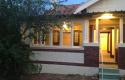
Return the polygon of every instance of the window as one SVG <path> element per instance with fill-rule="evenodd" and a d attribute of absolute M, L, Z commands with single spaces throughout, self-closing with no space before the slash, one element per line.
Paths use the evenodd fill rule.
<path fill-rule="evenodd" d="M 89 22 L 89 42 L 91 43 L 96 41 L 96 28 L 95 30 L 96 20 L 95 19 L 91 19 Z"/>
<path fill-rule="evenodd" d="M 40 32 L 34 31 L 34 36 L 33 43 L 36 44 L 40 44 Z"/>
<path fill-rule="evenodd" d="M 74 46 L 79 46 L 80 44 L 80 31 L 78 30 L 74 30 Z"/>
<path fill-rule="evenodd" d="M 48 46 L 50 45 L 50 36 L 48 32 L 45 36 L 45 45 Z"/>
<path fill-rule="evenodd" d="M 81 23 L 76 23 L 78 22 L 74 23 L 74 29 L 72 30 L 74 30 L 73 43 L 74 46 L 82 46 L 82 39 L 83 41 L 82 32 L 82 27 Z"/>
<path fill-rule="evenodd" d="M 60 31 L 58 30 L 53 30 L 53 45 L 58 46 L 60 43 Z"/>
<path fill-rule="evenodd" d="M 89 42 L 94 42 L 94 38 L 95 34 L 94 36 L 95 32 L 95 26 L 94 25 L 90 25 L 89 28 Z"/>
<path fill-rule="evenodd" d="M 34 30 L 34 34 L 33 43 L 35 45 L 41 46 L 39 45 L 49 45 L 50 44 L 49 39 L 50 39 L 49 34 L 50 33 L 46 34 L 43 35 L 41 31 Z"/>

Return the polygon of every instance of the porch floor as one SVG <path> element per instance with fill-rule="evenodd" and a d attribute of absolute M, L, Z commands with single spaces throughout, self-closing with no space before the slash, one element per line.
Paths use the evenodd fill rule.
<path fill-rule="evenodd" d="M 110 55 L 111 54 L 106 51 L 100 51 L 100 53 L 99 58 L 100 56 L 99 61 L 102 62 L 106 62 L 115 63 L 115 58 L 111 58 Z"/>
<path fill-rule="evenodd" d="M 109 53 L 105 51 L 100 51 L 99 60 L 100 62 L 99 67 L 102 68 L 100 67 L 106 68 L 110 68 L 117 69 L 118 67 L 118 66 L 115 61 L 115 58 L 111 58 Z"/>

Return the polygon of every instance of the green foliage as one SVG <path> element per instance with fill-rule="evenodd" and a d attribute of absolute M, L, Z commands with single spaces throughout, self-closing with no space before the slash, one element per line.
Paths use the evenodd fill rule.
<path fill-rule="evenodd" d="M 14 6 L 12 6 L 11 2 L 7 1 L 6 3 L 5 0 L 1 0 L 0 3 L 0 80 L 20 80 L 22 75 L 24 75 L 32 64 L 28 63 L 29 61 L 29 55 L 31 55 L 32 54 L 30 49 L 28 45 L 27 45 L 23 42 L 21 41 L 20 26 L 16 12 L 16 7 Z"/>
<path fill-rule="evenodd" d="M 54 3 L 50 4 L 52 3 L 48 0 L 0 0 L 0 80 L 21 80 L 21 77 L 32 70 L 36 70 L 36 68 L 32 63 L 28 63 L 30 62 L 29 56 L 33 55 L 32 54 L 30 47 L 23 42 L 22 39 L 23 38 L 31 37 L 33 33 L 29 33 L 28 35 L 25 35 L 25 33 L 33 28 L 38 29 L 36 30 L 41 30 L 43 33 L 44 34 L 50 30 L 52 26 L 54 26 L 56 21 L 60 18 L 56 16 L 51 17 L 47 15 L 44 13 L 50 9 L 52 5 L 56 6 Z M 40 17 L 38 16 L 43 15 Z M 26 24 L 25 25 L 25 26 L 22 25 Z M 39 68 L 40 70 L 42 69 L 40 68 Z M 55 19 L 54 21 L 52 20 Z M 58 25 L 57 23 L 56 25 Z"/>

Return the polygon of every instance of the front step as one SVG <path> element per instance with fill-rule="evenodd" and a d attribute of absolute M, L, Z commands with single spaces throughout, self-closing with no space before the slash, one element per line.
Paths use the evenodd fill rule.
<path fill-rule="evenodd" d="M 117 69 L 101 69 L 100 67 L 99 72 L 99 80 L 115 80 L 119 80 L 120 78 L 119 70 Z M 102 79 L 102 78 L 103 78 L 104 79 Z"/>
<path fill-rule="evenodd" d="M 99 67 L 102 68 L 102 67 L 107 68 L 111 68 L 118 69 L 118 65 L 116 63 L 110 62 L 100 62 Z"/>
<path fill-rule="evenodd" d="M 105 73 L 119 73 L 119 70 L 117 69 L 110 69 L 102 68 L 104 69 L 100 68 L 99 69 L 99 73 L 101 73 L 103 69 L 104 74 Z"/>

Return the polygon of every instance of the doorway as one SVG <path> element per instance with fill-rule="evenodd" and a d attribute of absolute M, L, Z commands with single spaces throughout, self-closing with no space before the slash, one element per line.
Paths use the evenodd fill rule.
<path fill-rule="evenodd" d="M 112 46 L 112 42 L 113 44 L 112 39 L 112 32 L 101 32 L 100 35 L 100 62 L 108 63 L 111 62 L 109 63 L 114 63 L 115 61 L 115 60 L 114 56 L 112 52 L 114 48 L 113 47 L 115 46 Z"/>

